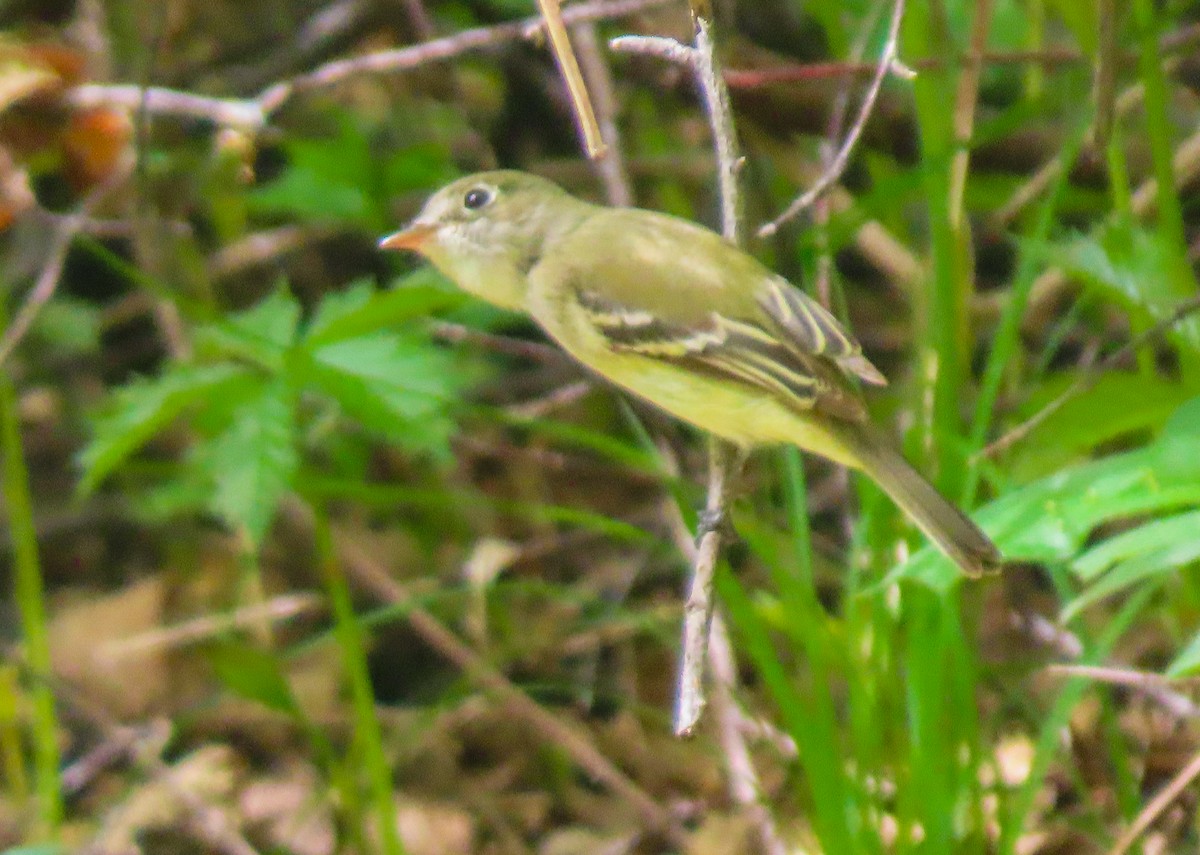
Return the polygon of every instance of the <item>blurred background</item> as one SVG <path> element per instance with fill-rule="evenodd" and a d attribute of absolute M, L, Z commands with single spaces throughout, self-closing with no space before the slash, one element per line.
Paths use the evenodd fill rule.
<path fill-rule="evenodd" d="M 375 250 L 446 180 L 496 165 L 541 173 L 586 199 L 651 207 L 720 228 L 717 167 L 707 116 L 688 67 L 608 49 L 614 36 L 653 33 L 692 43 L 695 25 L 685 0 L 591 0 L 562 7 L 610 152 L 602 163 L 583 156 L 574 111 L 531 0 L 41 0 L 0 2 L 0 451 L 4 474 L 0 617 L 0 853 L 76 853 L 541 853 L 1158 853 L 1199 851 L 1200 733 L 1193 676 L 1200 667 L 1200 305 L 1197 294 L 1200 12 L 1182 0 L 716 0 L 711 15 L 746 164 L 738 176 L 749 250 L 844 318 L 892 384 L 868 393 L 870 407 L 920 469 L 977 518 L 1013 563 L 996 578 L 963 581 L 870 483 L 789 449 L 756 454 L 733 488 L 733 537 L 718 572 L 720 629 L 707 715 L 693 740 L 672 736 L 680 626 L 697 508 L 704 504 L 705 440 L 577 368 L 524 320 L 468 298 L 417 259 Z M 753 235 L 823 176 L 853 134 L 846 170 L 822 198 L 765 238 Z M 898 57 L 916 77 L 877 67 L 899 14 Z"/>

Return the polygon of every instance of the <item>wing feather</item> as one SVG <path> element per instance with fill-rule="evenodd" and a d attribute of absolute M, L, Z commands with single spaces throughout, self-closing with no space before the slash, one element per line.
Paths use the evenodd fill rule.
<path fill-rule="evenodd" d="M 838 369 L 826 359 L 804 353 L 785 343 L 764 327 L 711 312 L 702 323 L 685 326 L 670 324 L 641 310 L 625 307 L 585 290 L 578 290 L 578 299 L 589 321 L 614 350 L 677 363 L 690 369 L 735 380 L 769 391 L 798 411 L 816 410 L 852 421 L 863 421 L 867 416 L 862 402 L 846 383 Z"/>
<path fill-rule="evenodd" d="M 777 328 L 783 341 L 806 353 L 827 357 L 848 373 L 872 385 L 887 385 L 886 378 L 863 356 L 860 343 L 846 332 L 834 317 L 818 303 L 780 278 L 773 278 L 758 296 L 759 305 Z"/>

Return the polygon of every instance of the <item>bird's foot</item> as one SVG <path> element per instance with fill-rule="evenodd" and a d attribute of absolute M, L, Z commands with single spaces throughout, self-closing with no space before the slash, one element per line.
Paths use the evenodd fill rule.
<path fill-rule="evenodd" d="M 699 512 L 696 536 L 697 545 L 701 542 L 708 533 L 717 533 L 722 540 L 731 541 L 737 539 L 737 534 L 726 508 L 719 509 L 704 509 Z"/>

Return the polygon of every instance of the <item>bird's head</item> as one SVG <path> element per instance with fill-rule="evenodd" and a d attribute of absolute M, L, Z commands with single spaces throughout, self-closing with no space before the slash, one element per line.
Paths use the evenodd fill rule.
<path fill-rule="evenodd" d="M 589 207 L 546 179 L 517 171 L 501 170 L 479 173 L 456 180 L 434 193 L 407 227 L 379 241 L 382 249 L 416 251 L 425 257 L 462 288 L 500 305 L 515 309 L 524 291 L 526 275 L 541 256 L 548 238 L 573 225 L 582 211 Z"/>

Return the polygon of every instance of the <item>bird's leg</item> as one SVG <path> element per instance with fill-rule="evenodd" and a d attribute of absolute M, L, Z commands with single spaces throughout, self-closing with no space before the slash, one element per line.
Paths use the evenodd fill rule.
<path fill-rule="evenodd" d="M 714 503 L 711 495 L 705 506 L 698 511 L 696 539 L 698 545 L 708 533 L 715 533 L 723 540 L 728 541 L 737 540 L 737 535 L 728 510 L 731 487 L 744 468 L 748 453 L 745 449 L 721 443 L 717 452 L 721 457 L 718 463 L 724 470 L 719 501 Z"/>
<path fill-rule="evenodd" d="M 729 515 L 727 505 L 723 504 L 717 508 L 702 508 L 698 513 L 696 540 L 698 544 L 708 533 L 717 533 L 724 542 L 736 539 L 737 534 Z"/>

